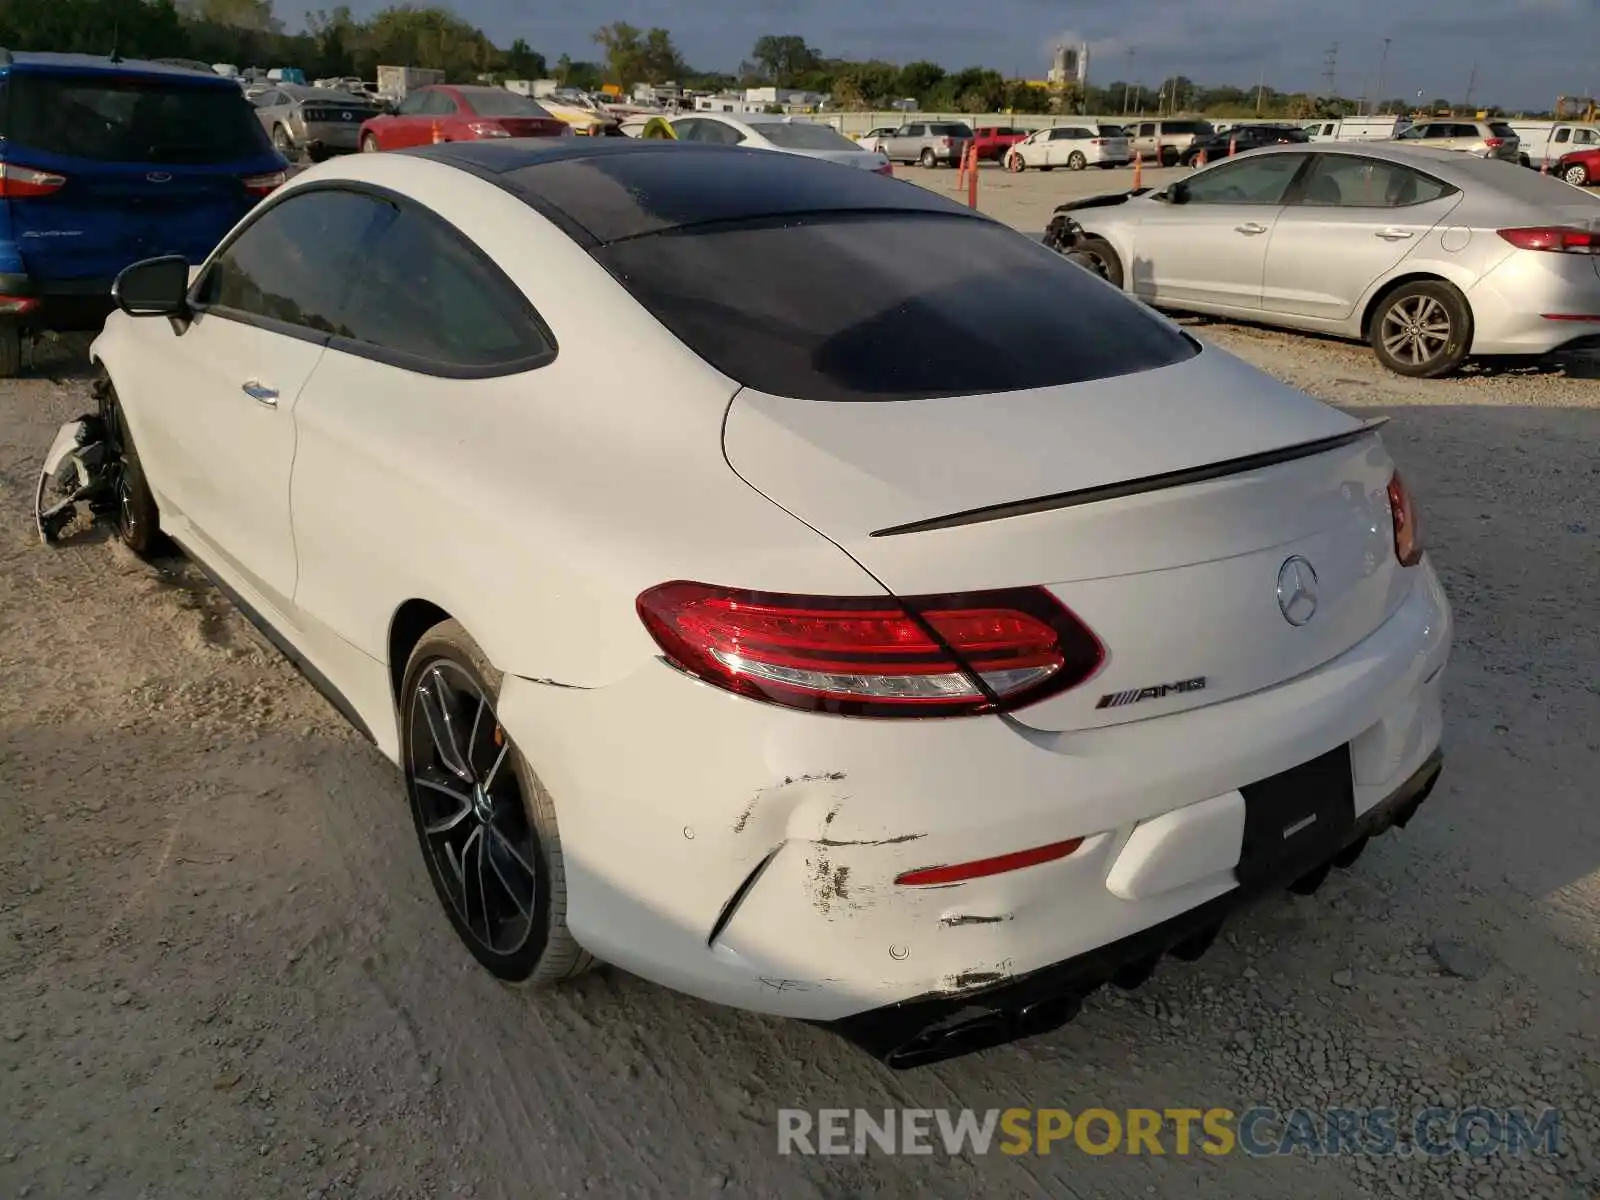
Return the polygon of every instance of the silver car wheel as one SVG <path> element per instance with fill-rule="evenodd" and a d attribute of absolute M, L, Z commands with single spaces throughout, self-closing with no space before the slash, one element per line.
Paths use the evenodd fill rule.
<path fill-rule="evenodd" d="M 1388 309 L 1383 317 L 1381 334 L 1384 347 L 1395 359 L 1420 366 L 1438 358 L 1448 345 L 1452 332 L 1450 315 L 1442 303 L 1430 295 L 1414 295 L 1403 298 Z"/>

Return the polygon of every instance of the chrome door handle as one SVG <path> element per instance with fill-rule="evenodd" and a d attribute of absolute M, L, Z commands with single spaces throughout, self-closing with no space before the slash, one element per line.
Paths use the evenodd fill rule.
<path fill-rule="evenodd" d="M 250 380 L 241 385 L 243 392 L 257 402 L 270 407 L 275 407 L 278 401 L 279 394 L 277 390 L 263 385 L 258 381 Z"/>
<path fill-rule="evenodd" d="M 1254 236 L 1267 232 L 1267 227 L 1256 223 L 1250 223 L 1235 227 L 1235 231 L 1248 236 Z"/>
<path fill-rule="evenodd" d="M 1411 231 L 1392 229 L 1384 229 L 1386 230 L 1377 231 L 1374 236 L 1389 241 L 1405 240 L 1414 236 Z"/>

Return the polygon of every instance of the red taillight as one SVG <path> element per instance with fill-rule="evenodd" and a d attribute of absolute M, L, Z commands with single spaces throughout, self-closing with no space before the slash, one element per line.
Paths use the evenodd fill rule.
<path fill-rule="evenodd" d="M 1409 567 L 1417 565 L 1423 557 L 1424 547 L 1416 504 L 1397 471 L 1392 476 L 1387 489 L 1391 509 L 1396 557 L 1402 566 Z"/>
<path fill-rule="evenodd" d="M 1093 146 L 1101 146 L 1105 144 L 1105 140 L 1100 138 L 1093 138 L 1089 140 L 1089 144 Z"/>
<path fill-rule="evenodd" d="M 951 147 L 952 143 L 952 139 L 948 137 L 944 137 L 939 140 L 942 147 L 947 149 Z"/>
<path fill-rule="evenodd" d="M 858 716 L 954 716 L 1013 709 L 1075 686 L 1094 674 L 1106 655 L 1098 639 L 1047 591 L 1037 588 L 916 597 L 817 597 L 755 592 L 675 581 L 647 590 L 636 601 L 639 616 L 670 662 L 709 683 L 743 695 L 803 710 Z"/>
<path fill-rule="evenodd" d="M 250 194 L 263 197 L 269 194 L 286 181 L 286 173 L 282 171 L 246 176 L 241 181 L 243 187 Z"/>
<path fill-rule="evenodd" d="M 1485 138 L 1485 145 L 1489 150 L 1498 149 L 1503 143 L 1503 139 L 1494 137 Z"/>
<path fill-rule="evenodd" d="M 1589 230 L 1570 227 L 1526 227 L 1497 230 L 1499 236 L 1517 248 L 1528 250 L 1588 254 L 1600 253 L 1600 236 Z"/>
<path fill-rule="evenodd" d="M 49 195 L 60 189 L 66 182 L 66 176 L 11 164 L 0 163 L 0 198 L 29 198 Z"/>
<path fill-rule="evenodd" d="M 17 297 L 0 294 L 0 315 L 20 315 L 28 312 L 38 307 L 41 301 L 35 297 Z"/>
<path fill-rule="evenodd" d="M 885 162 L 874 168 L 873 173 L 883 176 L 889 177 L 893 177 L 893 167 L 891 163 Z"/>
<path fill-rule="evenodd" d="M 1076 851 L 1085 840 L 1080 837 L 1031 849 L 964 863 L 919 869 L 903 873 L 895 878 L 895 883 L 908 886 L 929 886 L 946 885 L 1008 872 L 1064 858 Z"/>

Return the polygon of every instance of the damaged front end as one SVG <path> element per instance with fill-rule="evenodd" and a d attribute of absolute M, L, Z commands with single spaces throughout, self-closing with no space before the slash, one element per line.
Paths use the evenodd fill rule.
<path fill-rule="evenodd" d="M 1087 210 L 1119 206 L 1136 197 L 1144 195 L 1154 189 L 1139 188 L 1123 192 L 1100 195 L 1072 201 L 1057 206 L 1042 239 L 1044 245 L 1090 269 L 1095 269 L 1092 263 L 1075 257 L 1075 249 L 1086 234 L 1081 226 L 1070 214 Z"/>
<path fill-rule="evenodd" d="M 98 414 L 86 414 L 60 426 L 42 464 L 36 491 L 35 504 L 36 525 L 42 544 L 56 544 L 77 516 L 79 504 L 85 505 L 93 516 L 117 510 L 120 458 L 107 434 L 107 422 Z"/>

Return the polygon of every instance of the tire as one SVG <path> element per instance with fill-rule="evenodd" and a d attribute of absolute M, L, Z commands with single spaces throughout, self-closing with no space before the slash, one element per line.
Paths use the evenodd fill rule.
<path fill-rule="evenodd" d="M 1022 155 L 1013 151 L 1007 157 L 1005 161 L 1006 168 L 1010 173 L 1019 174 L 1026 170 L 1026 163 Z"/>
<path fill-rule="evenodd" d="M 8 322 L 0 321 L 0 379 L 16 378 L 21 372 L 23 339 L 22 330 L 17 326 Z"/>
<path fill-rule="evenodd" d="M 1069 157 L 1066 164 L 1068 168 L 1074 171 L 1081 171 L 1085 169 L 1087 165 L 1087 161 L 1086 157 L 1082 152 L 1074 151 Z"/>
<path fill-rule="evenodd" d="M 161 531 L 159 509 L 149 486 L 119 399 L 109 376 L 103 374 L 93 385 L 111 448 L 119 463 L 115 484 L 117 533 L 120 540 L 138 557 L 149 560 L 171 552 L 171 543 Z"/>
<path fill-rule="evenodd" d="M 544 986 L 575 977 L 596 964 L 577 943 L 566 924 L 567 892 L 555 808 L 546 790 L 494 717 L 503 677 L 458 621 L 448 620 L 427 631 L 410 654 L 400 694 L 401 761 L 419 846 L 435 893 L 458 937 L 481 965 L 505 983 Z"/>
<path fill-rule="evenodd" d="M 924 148 L 921 153 L 919 160 L 922 167 L 926 169 L 933 169 L 937 167 L 938 161 L 934 152 L 931 148 Z"/>
<path fill-rule="evenodd" d="M 1586 168 L 1581 164 L 1572 164 L 1563 171 L 1562 178 L 1568 183 L 1577 187 L 1587 186 L 1589 179 Z"/>
<path fill-rule="evenodd" d="M 1466 300 L 1455 287 L 1442 281 L 1422 280 L 1402 285 L 1384 297 L 1372 313 L 1368 340 L 1381 364 L 1399 375 L 1416 378 L 1436 378 L 1454 372 L 1465 359 L 1472 340 L 1472 316 Z"/>
<path fill-rule="evenodd" d="M 1110 243 L 1099 237 L 1089 235 L 1084 237 L 1065 256 L 1081 267 L 1098 275 L 1120 290 L 1124 284 L 1124 273 L 1120 258 Z"/>
<path fill-rule="evenodd" d="M 363 135 L 360 140 L 360 151 L 366 153 L 372 153 L 380 151 L 375 135 L 368 133 Z"/>
<path fill-rule="evenodd" d="M 1158 159 L 1159 165 L 1163 167 L 1169 167 L 1178 165 L 1180 161 L 1179 151 L 1162 149 L 1159 154 Z"/>
<path fill-rule="evenodd" d="M 281 124 L 274 124 L 271 137 L 274 148 L 287 160 L 291 163 L 298 161 L 299 152 L 288 130 Z"/>

